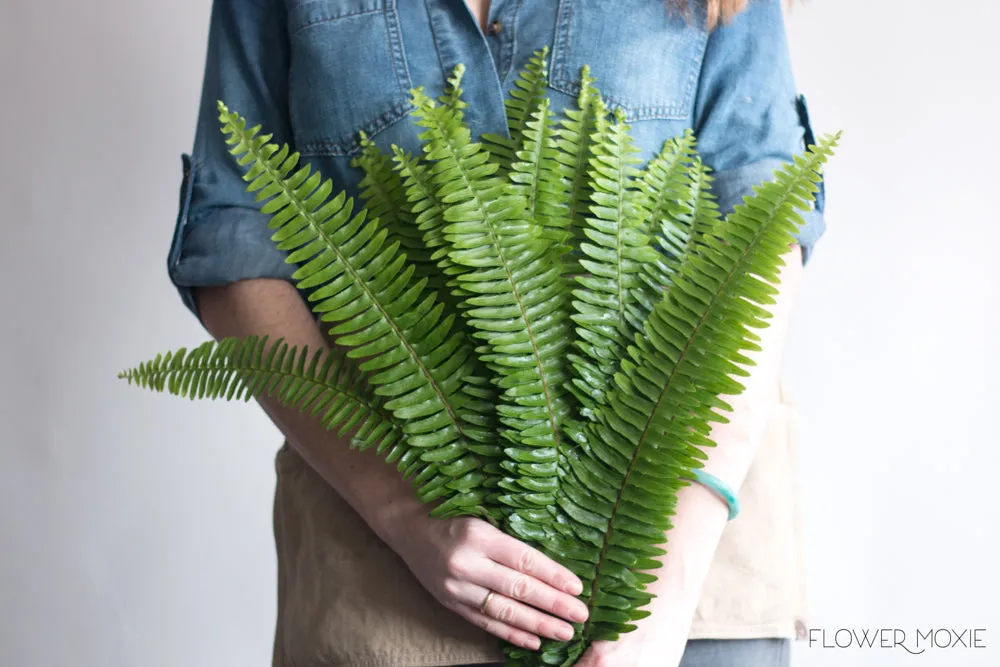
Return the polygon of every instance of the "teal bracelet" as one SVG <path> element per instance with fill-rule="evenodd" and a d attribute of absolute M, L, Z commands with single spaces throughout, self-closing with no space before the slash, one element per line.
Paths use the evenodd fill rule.
<path fill-rule="evenodd" d="M 694 481 L 706 487 L 718 495 L 728 505 L 729 513 L 728 520 L 733 520 L 738 514 L 740 510 L 740 506 L 738 498 L 731 488 L 721 480 L 715 476 L 701 469 L 691 469 L 691 471 Z"/>

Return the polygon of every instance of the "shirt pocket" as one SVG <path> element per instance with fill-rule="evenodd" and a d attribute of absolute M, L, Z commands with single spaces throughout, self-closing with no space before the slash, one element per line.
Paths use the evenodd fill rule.
<path fill-rule="evenodd" d="M 551 60 L 550 87 L 573 96 L 578 95 L 581 66 L 588 65 L 603 98 L 612 109 L 622 108 L 628 121 L 647 120 L 682 120 L 690 117 L 708 35 L 697 13 L 689 22 L 665 0 L 620 0 L 610 3 L 599 0 L 560 0 Z"/>
<path fill-rule="evenodd" d="M 360 152 L 358 135 L 361 130 L 372 136 L 406 116 L 410 109 L 409 92 L 411 84 L 394 0 L 288 0 L 288 28 L 290 37 L 289 114 L 297 150 L 308 156 L 345 156 Z"/>

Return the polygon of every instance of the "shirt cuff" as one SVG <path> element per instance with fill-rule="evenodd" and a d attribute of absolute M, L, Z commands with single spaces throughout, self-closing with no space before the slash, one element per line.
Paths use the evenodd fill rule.
<path fill-rule="evenodd" d="M 717 196 L 721 214 L 726 215 L 731 212 L 736 205 L 742 203 L 744 196 L 752 195 L 754 186 L 773 180 L 775 171 L 784 167 L 787 163 L 780 160 L 764 160 L 752 164 L 714 174 L 713 193 Z M 826 227 L 823 210 L 823 187 L 821 182 L 814 207 L 807 211 L 798 211 L 805 222 L 794 235 L 802 250 L 803 265 L 807 263 L 818 241 L 825 231 Z"/>
<path fill-rule="evenodd" d="M 296 267 L 285 262 L 288 253 L 280 251 L 272 240 L 273 230 L 268 228 L 269 217 L 258 210 L 239 206 L 213 207 L 198 211 L 196 215 L 191 215 L 191 184 L 195 179 L 195 166 L 188 155 L 183 155 L 184 177 L 182 182 L 177 220 L 168 260 L 168 274 L 186 306 L 200 319 L 193 287 L 224 285 L 246 279 L 263 278 L 291 279 Z"/>

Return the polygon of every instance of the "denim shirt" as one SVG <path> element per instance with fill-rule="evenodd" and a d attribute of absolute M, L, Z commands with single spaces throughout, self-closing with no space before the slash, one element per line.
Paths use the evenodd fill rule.
<path fill-rule="evenodd" d="M 192 287 L 225 284 L 248 278 L 290 278 L 294 269 L 270 240 L 271 231 L 241 179 L 242 169 L 228 152 L 218 125 L 217 100 L 287 143 L 340 188 L 355 196 L 362 174 L 349 163 L 360 150 L 359 131 L 367 133 L 384 152 L 394 145 L 419 154 L 418 128 L 409 120 L 409 89 L 421 85 L 430 96 L 439 96 L 453 67 L 463 62 L 466 115 L 474 137 L 486 132 L 506 133 L 504 99 L 535 49 L 550 45 L 549 95 L 555 111 L 575 102 L 582 65 L 588 65 L 610 109 L 622 109 L 645 162 L 670 138 L 691 127 L 697 135 L 699 153 L 715 172 L 714 191 L 724 214 L 812 140 L 804 100 L 798 95 L 791 70 L 780 0 L 755 0 L 732 23 L 708 32 L 704 27 L 704 11 L 696 1 L 688 21 L 665 0 L 492 0 L 485 35 L 463 0 L 215 0 L 212 10 L 204 83 L 193 152 L 183 156 L 184 171 L 178 216 L 168 260 L 169 275 L 188 307 L 197 315 Z M 821 196 L 796 236 L 806 262 L 825 227 Z"/>

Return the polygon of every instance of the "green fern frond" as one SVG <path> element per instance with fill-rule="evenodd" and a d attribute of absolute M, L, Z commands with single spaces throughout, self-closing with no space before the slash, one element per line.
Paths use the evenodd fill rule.
<path fill-rule="evenodd" d="M 462 299 L 468 295 L 456 277 L 470 269 L 452 261 L 448 254 L 449 246 L 445 240 L 444 229 L 446 222 L 444 216 L 445 205 L 440 199 L 433 185 L 429 167 L 417 158 L 407 154 L 398 147 L 394 147 L 394 168 L 401 176 L 410 211 L 415 217 L 415 223 L 422 236 L 423 243 L 430 253 L 430 259 L 435 262 L 444 278 L 450 295 L 458 308 L 463 305 Z"/>
<path fill-rule="evenodd" d="M 619 112 L 614 123 L 598 119 L 590 161 L 589 181 L 592 189 L 591 215 L 584 219 L 583 233 L 587 240 L 580 245 L 581 256 L 577 261 L 588 274 L 575 277 L 580 287 L 573 292 L 574 321 L 577 325 L 577 347 L 582 354 L 570 357 L 576 371 L 573 381 L 574 394 L 586 409 L 601 402 L 624 355 L 625 348 L 641 329 L 643 320 L 633 316 L 636 306 L 647 312 L 652 308 L 654 294 L 650 293 L 647 268 L 661 260 L 645 230 L 651 213 L 644 207 L 643 193 L 636 189 L 636 151 L 629 136 L 629 127 Z"/>
<path fill-rule="evenodd" d="M 548 82 L 548 46 L 534 52 L 527 65 L 519 74 L 505 102 L 508 136 L 487 133 L 481 137 L 486 148 L 492 155 L 495 162 L 500 165 L 505 174 L 511 164 L 517 160 L 517 151 L 522 147 L 525 133 L 535 114 L 543 103 L 547 104 L 546 89 Z"/>
<path fill-rule="evenodd" d="M 642 193 L 643 206 L 651 213 L 644 222 L 644 231 L 648 234 L 656 234 L 659 230 L 658 223 L 667 222 L 681 233 L 688 229 L 688 220 L 681 217 L 690 212 L 689 192 L 692 186 L 691 165 L 696 156 L 696 141 L 693 133 L 689 128 L 684 133 L 665 142 L 661 150 L 647 165 L 638 178 L 637 187 Z M 675 254 L 679 258 L 684 253 L 679 250 Z"/>
<path fill-rule="evenodd" d="M 520 147 L 514 152 L 515 158 L 511 164 L 508 177 L 512 184 L 511 191 L 524 198 L 526 207 L 526 214 L 538 223 L 541 236 L 549 242 L 552 249 L 551 261 L 562 262 L 562 255 L 571 249 L 570 242 L 572 235 L 565 205 L 568 195 L 568 182 L 564 175 L 555 138 L 556 127 L 554 115 L 546 98 L 538 106 L 524 125 Z"/>
<path fill-rule="evenodd" d="M 672 276 L 686 255 L 693 251 L 701 235 L 708 232 L 719 220 L 718 208 L 710 191 L 712 179 L 707 168 L 696 153 L 696 142 L 692 130 L 686 130 L 683 134 L 667 141 L 658 155 L 651 160 L 638 179 L 641 205 L 648 211 L 644 229 L 653 235 L 660 252 L 658 260 L 647 264 L 647 284 L 644 289 L 644 298 L 638 299 L 630 312 L 631 321 L 638 323 L 645 322 L 663 290 L 670 287 Z"/>
<path fill-rule="evenodd" d="M 677 247 L 677 241 L 684 240 L 683 256 L 692 253 L 705 234 L 711 233 L 722 217 L 711 186 L 713 179 L 707 166 L 703 162 L 700 157 L 696 157 L 691 168 L 691 181 L 686 204 L 681 213 L 672 221 L 675 227 L 685 230 L 680 234 L 670 234 L 664 229 L 661 237 L 664 241 L 663 249 L 672 256 Z M 676 240 L 673 244 L 666 241 L 669 237 Z"/>
<path fill-rule="evenodd" d="M 435 188 L 429 166 L 418 157 L 411 156 L 394 144 L 393 149 L 394 169 L 402 180 L 409 209 L 414 216 L 416 225 L 421 234 L 424 247 L 431 253 L 430 257 L 437 265 L 446 282 L 452 303 L 457 307 L 463 306 L 462 298 L 468 295 L 454 277 L 470 269 L 452 261 L 448 255 L 448 247 L 443 230 L 446 224 L 444 216 L 445 205 Z M 460 63 L 448 79 L 445 91 L 439 98 L 440 104 L 452 111 L 453 121 L 462 122 L 464 115 L 463 111 L 468 105 L 462 98 L 461 84 L 465 69 Z"/>
<path fill-rule="evenodd" d="M 589 67 L 583 66 L 581 74 L 581 85 L 575 108 L 566 108 L 557 131 L 558 160 L 562 166 L 562 175 L 567 183 L 568 193 L 565 204 L 569 227 L 574 237 L 574 250 L 584 240 L 585 218 L 590 215 L 591 193 L 589 178 L 594 139 L 598 130 L 598 124 L 607 118 L 608 110 L 594 84 L 595 80 L 590 74 Z M 582 269 L 574 267 L 570 273 L 581 273 Z"/>
<path fill-rule="evenodd" d="M 498 499 L 514 508 L 519 517 L 533 524 L 551 519 L 544 508 L 551 504 L 558 484 L 556 464 L 561 443 L 560 424 L 569 411 L 563 386 L 566 378 L 565 357 L 569 331 L 565 310 L 562 267 L 543 260 L 551 245 L 540 237 L 538 226 L 526 217 L 524 198 L 507 191 L 505 182 L 481 145 L 471 141 L 470 132 L 447 107 L 437 105 L 418 89 L 412 97 L 418 124 L 426 129 L 421 135 L 437 191 L 445 205 L 445 235 L 453 262 L 475 269 L 457 276 L 462 286 L 471 296 L 467 298 L 469 324 L 490 349 L 481 359 L 497 371 L 496 384 L 503 393 L 497 410 L 508 444 L 502 466 L 510 474 L 499 484 L 507 491 Z"/>
<path fill-rule="evenodd" d="M 119 374 L 120 378 L 140 387 L 194 399 L 250 400 L 261 395 L 273 396 L 284 405 L 316 417 L 329 430 L 335 430 L 342 436 L 357 428 L 351 444 L 363 450 L 373 447 L 380 453 L 390 450 L 389 460 L 399 459 L 400 470 L 405 467 L 419 450 L 398 447 L 402 437 L 402 429 L 384 405 L 384 399 L 373 394 L 354 365 L 346 362 L 346 357 L 318 350 L 310 354 L 308 347 L 296 348 L 279 339 L 269 346 L 267 337 L 248 337 L 244 339 L 232 338 L 206 342 L 189 351 L 185 348 L 163 354 Z"/>
<path fill-rule="evenodd" d="M 350 348 L 348 357 L 367 359 L 360 365 L 377 394 L 388 399 L 385 405 L 402 424 L 406 445 L 421 449 L 420 459 L 424 466 L 417 475 L 423 500 L 446 499 L 436 510 L 442 515 L 483 511 L 490 459 L 498 455 L 500 448 L 489 443 L 490 407 L 468 390 L 467 377 L 474 375 L 475 361 L 464 337 L 453 329 L 455 314 L 447 314 L 426 285 L 426 279 L 414 280 L 414 268 L 399 251 L 399 243 L 386 243 L 387 232 L 375 219 L 367 219 L 364 211 L 352 216 L 353 202 L 342 193 L 331 199 L 332 184 L 306 166 L 296 170 L 299 155 L 269 142 L 270 135 L 259 135 L 259 127 L 246 129 L 246 121 L 220 103 L 220 119 L 233 155 L 250 168 L 244 178 L 270 220 L 278 248 L 290 252 L 286 261 L 301 265 L 293 276 L 300 289 L 312 289 L 309 299 L 324 322 L 336 324 L 328 331 L 337 345 Z"/>
<path fill-rule="evenodd" d="M 654 228 L 658 245 L 663 253 L 663 261 L 651 267 L 655 275 L 654 288 L 665 288 L 669 286 L 670 278 L 686 255 L 694 251 L 702 236 L 710 231 L 721 218 L 711 187 L 713 179 L 707 167 L 695 153 L 693 135 L 689 134 L 670 141 L 658 157 L 651 162 L 644 174 L 640 186 L 646 197 L 646 207 L 653 211 L 650 221 Z M 643 319 L 649 313 L 641 313 Z"/>
<path fill-rule="evenodd" d="M 447 79 L 445 88 L 443 94 L 438 98 L 440 103 L 444 106 L 452 110 L 456 119 L 460 121 L 464 120 L 464 109 L 468 108 L 468 104 L 462 97 L 462 88 L 461 83 L 466 69 L 464 64 L 460 63 L 453 68 L 452 74 Z"/>
<path fill-rule="evenodd" d="M 370 217 L 379 219 L 388 232 L 387 243 L 398 241 L 408 260 L 415 265 L 415 275 L 420 278 L 426 277 L 430 288 L 442 295 L 443 280 L 437 270 L 411 211 L 401 177 L 393 168 L 392 159 L 380 151 L 373 141 L 363 131 L 360 135 L 362 150 L 352 161 L 352 166 L 362 169 L 365 175 L 359 185 L 360 193 Z"/>
<path fill-rule="evenodd" d="M 614 639 L 647 613 L 639 609 L 651 598 L 644 590 L 652 575 L 640 571 L 655 568 L 679 489 L 712 443 L 708 437 L 712 422 L 725 421 L 722 412 L 730 408 L 717 396 L 738 394 L 743 388 L 734 378 L 748 373 L 736 364 L 752 364 L 742 353 L 757 348 L 750 329 L 766 327 L 769 315 L 764 306 L 774 303 L 778 268 L 802 218 L 795 210 L 805 210 L 817 189 L 821 168 L 838 140 L 834 137 L 825 140 L 776 174 L 776 181 L 762 185 L 706 236 L 699 252 L 687 255 L 663 300 L 658 303 L 615 379 L 615 388 L 593 422 L 572 434 L 581 446 L 568 453 L 557 503 L 573 522 L 573 538 L 554 537 L 548 548 L 564 557 L 560 560 L 592 585 L 583 595 L 592 613 L 580 633 L 588 641 Z"/>

